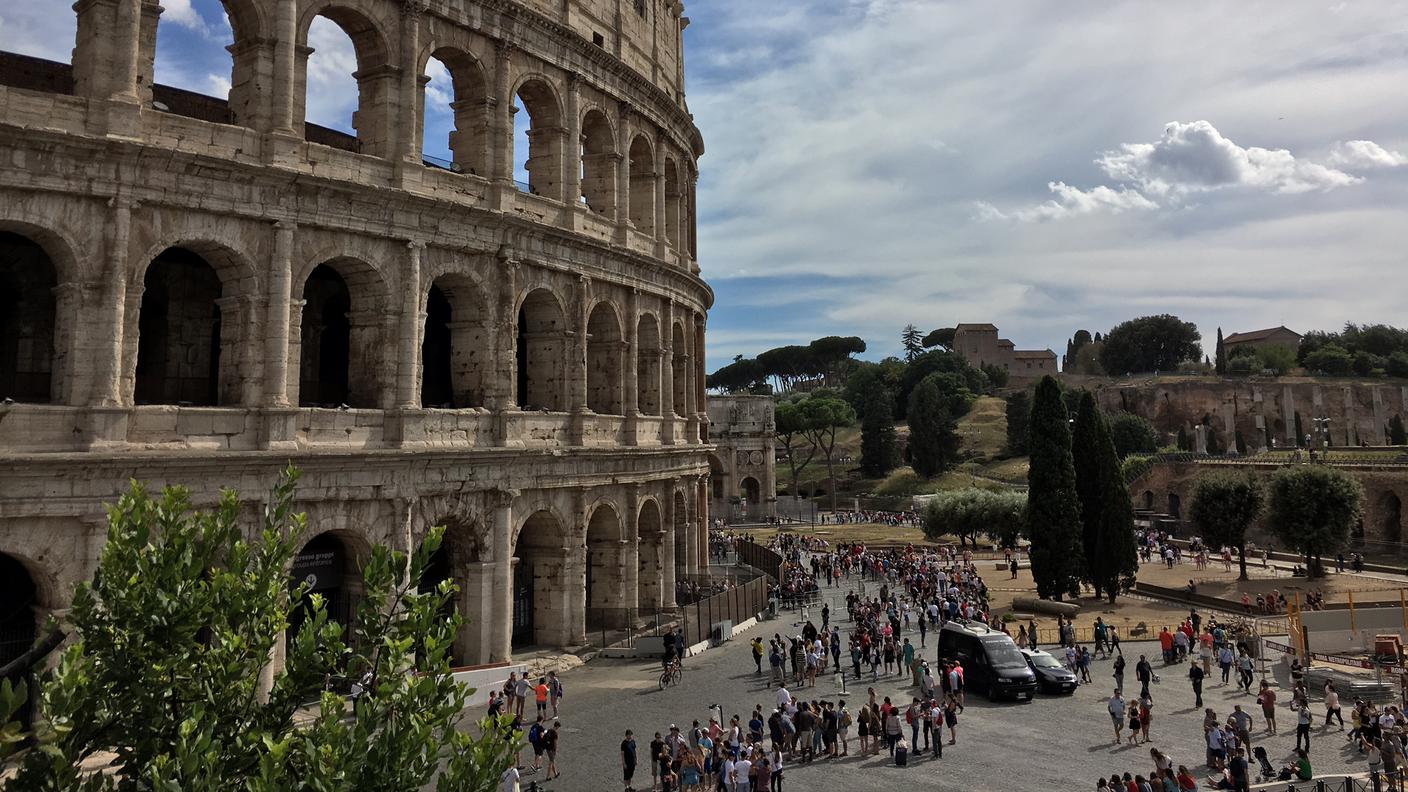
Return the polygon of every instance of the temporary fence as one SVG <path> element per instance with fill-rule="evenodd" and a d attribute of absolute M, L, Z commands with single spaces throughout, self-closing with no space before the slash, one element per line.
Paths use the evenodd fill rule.
<path fill-rule="evenodd" d="M 755 568 L 774 581 L 779 580 L 782 556 L 773 550 L 750 540 L 741 538 L 734 541 L 738 562 Z"/>
<path fill-rule="evenodd" d="M 588 640 L 599 646 L 658 649 L 663 653 L 663 635 L 683 629 L 686 647 L 709 640 L 728 639 L 729 634 L 718 635 L 716 631 L 739 624 L 764 612 L 767 608 L 767 579 L 761 576 L 690 603 L 671 608 L 656 608 L 592 607 L 587 609 Z"/>

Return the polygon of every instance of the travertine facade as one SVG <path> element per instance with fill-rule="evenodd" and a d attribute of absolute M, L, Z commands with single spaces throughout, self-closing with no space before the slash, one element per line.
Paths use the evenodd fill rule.
<path fill-rule="evenodd" d="M 776 516 L 776 449 L 775 404 L 771 396 L 731 395 L 709 395 L 706 400 L 711 442 L 716 446 L 709 458 L 710 478 L 711 514 L 733 521 L 754 521 Z"/>
<path fill-rule="evenodd" d="M 0 396 L 14 400 L 0 407 L 0 560 L 9 614 L 32 582 L 36 618 L 65 607 L 74 582 L 90 578 L 103 538 L 104 508 L 132 479 L 189 484 L 199 504 L 231 486 L 250 499 L 250 525 L 277 472 L 290 460 L 303 469 L 298 505 L 309 513 L 308 544 L 291 574 L 314 579 L 342 618 L 356 599 L 356 565 L 374 544 L 413 548 L 432 524 L 450 527 L 438 573 L 458 581 L 467 625 L 455 649 L 464 664 L 505 660 L 520 645 L 570 646 L 584 642 L 593 607 L 669 607 L 676 576 L 707 564 L 707 420 L 703 412 L 704 327 L 713 294 L 698 276 L 694 242 L 696 160 L 704 148 L 684 101 L 679 0 L 449 0 L 225 0 L 235 36 L 229 104 L 151 84 L 160 7 L 152 0 L 81 0 L 72 67 L 8 56 L 0 74 L 0 257 Z M 310 23 L 319 14 L 342 26 L 355 43 L 360 100 L 353 138 L 303 123 Z M 453 166 L 427 167 L 421 155 L 425 68 L 432 55 L 447 65 L 454 79 Z M 531 117 L 530 150 L 514 152 L 513 97 Z M 513 162 L 526 159 L 531 184 L 516 187 Z"/>

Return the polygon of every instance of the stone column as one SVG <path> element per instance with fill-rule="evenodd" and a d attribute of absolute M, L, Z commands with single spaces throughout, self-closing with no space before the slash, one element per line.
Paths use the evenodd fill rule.
<path fill-rule="evenodd" d="M 656 258 L 664 258 L 667 254 L 669 246 L 668 237 L 668 223 L 666 213 L 666 184 L 665 151 L 667 140 L 663 132 L 658 132 L 655 140 L 654 151 L 655 187 L 654 191 L 655 203 L 654 211 L 655 251 Z"/>
<path fill-rule="evenodd" d="M 562 169 L 563 199 L 565 204 L 572 213 L 569 222 L 577 223 L 576 216 L 586 212 L 587 208 L 581 201 L 582 192 L 581 173 L 582 154 L 581 125 L 579 108 L 580 76 L 576 71 L 567 73 L 567 86 L 565 94 L 565 138 L 563 142 Z"/>
<path fill-rule="evenodd" d="M 508 661 L 511 657 L 511 647 L 513 608 L 514 548 L 512 526 L 512 503 L 518 492 L 509 490 L 494 490 L 489 493 L 488 504 L 492 510 L 491 547 L 492 557 L 491 588 L 493 597 L 485 600 L 487 606 L 482 610 L 492 619 L 489 631 L 487 651 L 488 662 Z"/>
<path fill-rule="evenodd" d="M 501 313 L 496 335 L 498 345 L 496 382 L 492 386 L 493 400 L 489 406 L 498 410 L 511 410 L 517 407 L 517 375 L 518 297 L 517 293 L 518 265 L 512 258 L 510 249 L 505 245 L 498 251 L 498 269 L 500 273 L 500 287 L 499 304 Z"/>
<path fill-rule="evenodd" d="M 695 486 L 695 510 L 697 530 L 696 571 L 702 574 L 707 572 L 709 555 L 709 534 L 710 522 L 708 492 L 708 476 L 699 476 Z"/>
<path fill-rule="evenodd" d="M 573 523 L 568 532 L 568 545 L 562 549 L 562 585 L 563 600 L 561 613 L 563 614 L 562 625 L 565 645 L 580 645 L 586 642 L 585 610 L 586 604 L 585 577 L 587 521 L 586 516 L 586 488 L 580 488 L 576 494 L 573 515 Z"/>
<path fill-rule="evenodd" d="M 273 407 L 288 407 L 288 356 L 290 332 L 290 320 L 292 249 L 296 224 L 289 221 L 279 221 L 274 224 L 274 243 L 269 275 L 269 285 L 266 309 L 265 338 L 265 405 Z"/>
<path fill-rule="evenodd" d="M 110 87 L 107 96 L 109 100 L 135 104 L 140 102 L 140 95 L 137 84 L 140 71 L 143 5 L 142 0 L 117 0 L 115 19 L 115 29 L 109 33 L 114 37 L 114 46 Z"/>
<path fill-rule="evenodd" d="M 574 446 L 584 443 L 585 427 L 590 412 L 587 399 L 588 315 L 590 300 L 590 280 L 585 276 L 579 276 L 575 290 L 576 316 L 575 346 L 572 346 L 573 335 L 570 331 L 566 337 L 567 348 L 570 352 L 567 357 L 567 375 L 565 379 L 568 386 L 567 408 L 573 415 L 571 435 Z"/>
<path fill-rule="evenodd" d="M 297 86 L 295 50 L 297 33 L 296 11 L 297 0 L 277 0 L 274 24 L 274 77 L 272 81 L 272 132 L 293 136 L 300 136 L 294 118 L 295 92 Z"/>
<path fill-rule="evenodd" d="M 677 515 L 675 492 L 680 482 L 672 480 L 668 492 L 666 525 L 662 526 L 663 532 L 663 541 L 657 543 L 659 559 L 662 594 L 662 608 L 673 608 L 677 606 L 676 593 L 675 543 L 683 540 L 676 535 L 682 515 Z"/>
<path fill-rule="evenodd" d="M 396 406 L 401 409 L 413 409 L 421 406 L 417 389 L 420 359 L 420 330 L 425 320 L 421 284 L 421 270 L 422 256 L 425 244 L 419 241 L 407 242 L 406 266 L 403 278 L 402 311 L 399 331 L 397 391 Z"/>
<path fill-rule="evenodd" d="M 622 154 L 617 164 L 616 195 L 616 244 L 626 245 L 629 240 L 630 220 L 630 155 L 631 129 L 630 120 L 631 104 L 622 101 L 618 106 L 618 145 Z"/>
<path fill-rule="evenodd" d="M 515 47 L 508 42 L 498 39 L 495 43 L 495 71 L 494 96 L 496 107 L 491 119 L 491 135 L 494 142 L 491 148 L 493 159 L 491 178 L 495 181 L 494 205 L 503 211 L 517 190 L 513 184 L 514 136 L 513 118 L 514 112 L 514 100 L 511 94 L 510 81 L 511 57 Z"/>
<path fill-rule="evenodd" d="M 628 294 L 625 321 L 625 340 L 622 405 L 625 418 L 625 442 L 630 445 L 638 445 L 638 419 L 640 415 L 638 358 L 639 350 L 638 325 L 639 319 L 639 289 L 632 288 Z"/>
<path fill-rule="evenodd" d="M 641 606 L 639 595 L 639 554 L 642 543 L 639 531 L 640 495 L 640 485 L 631 485 L 626 491 L 626 514 L 622 515 L 625 538 L 620 559 L 623 597 L 620 606 L 634 612 Z M 630 617 L 633 622 L 639 620 L 639 613 L 632 613 Z"/>
<path fill-rule="evenodd" d="M 395 137 L 395 168 L 398 178 L 404 176 L 407 165 L 419 166 L 417 131 L 423 116 L 419 99 L 421 88 L 418 65 L 419 53 L 419 28 L 424 5 L 422 0 L 402 0 L 401 12 L 400 77 L 397 104 L 400 110 L 393 122 L 394 126 L 392 133 Z"/>
<path fill-rule="evenodd" d="M 659 332 L 661 346 L 660 363 L 660 373 L 661 381 L 660 394 L 661 416 L 661 441 L 665 444 L 674 444 L 675 438 L 673 368 L 673 327 L 674 301 L 669 299 L 664 306 L 662 325 Z"/>
<path fill-rule="evenodd" d="M 128 286 L 128 258 L 130 238 L 131 211 L 134 205 L 130 199 L 119 197 L 109 202 L 112 210 L 107 239 L 108 264 L 104 297 L 104 307 L 107 312 L 105 325 L 100 332 L 105 342 L 97 360 L 98 373 L 92 392 L 94 406 L 119 407 L 125 400 L 121 385 L 123 372 L 125 312 Z"/>

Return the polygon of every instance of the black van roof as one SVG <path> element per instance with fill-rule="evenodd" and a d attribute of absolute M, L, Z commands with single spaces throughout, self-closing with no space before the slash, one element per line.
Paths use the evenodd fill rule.
<path fill-rule="evenodd" d="M 943 629 L 950 629 L 964 632 L 975 637 L 985 637 L 995 635 L 1007 635 L 978 621 L 958 619 L 950 619 L 944 624 Z"/>

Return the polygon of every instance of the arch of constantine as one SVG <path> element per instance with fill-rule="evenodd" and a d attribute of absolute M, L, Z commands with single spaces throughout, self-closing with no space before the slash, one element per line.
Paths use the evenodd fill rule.
<path fill-rule="evenodd" d="M 683 100 L 682 5 L 678 0 L 224 0 L 234 37 L 228 102 L 153 84 L 155 41 L 162 10 L 155 0 L 81 0 L 72 65 L 0 54 L 0 399 L 0 554 L 7 614 L 29 599 L 29 611 L 3 628 L 11 633 L 66 607 L 74 583 L 91 578 L 104 535 L 105 511 L 131 479 L 189 485 L 198 504 L 211 504 L 226 486 L 246 497 L 250 529 L 277 474 L 290 460 L 304 471 L 297 495 L 310 527 L 292 574 L 326 595 L 335 618 L 348 618 L 357 598 L 357 565 L 376 544 L 413 549 L 433 524 L 448 528 L 433 574 L 457 582 L 466 623 L 454 655 L 462 665 L 508 660 L 517 647 L 581 645 L 593 606 L 659 608 L 673 605 L 676 576 L 707 568 L 708 431 L 703 398 L 704 320 L 713 298 L 696 265 L 694 194 L 702 141 Z M 310 23 L 319 15 L 342 27 L 355 45 L 358 104 L 352 136 L 305 123 Z M 452 162 L 423 157 L 426 65 L 433 55 L 453 77 Z M 515 150 L 514 111 L 528 113 L 528 150 Z M 515 162 L 526 165 L 528 182 L 514 181 Z"/>

